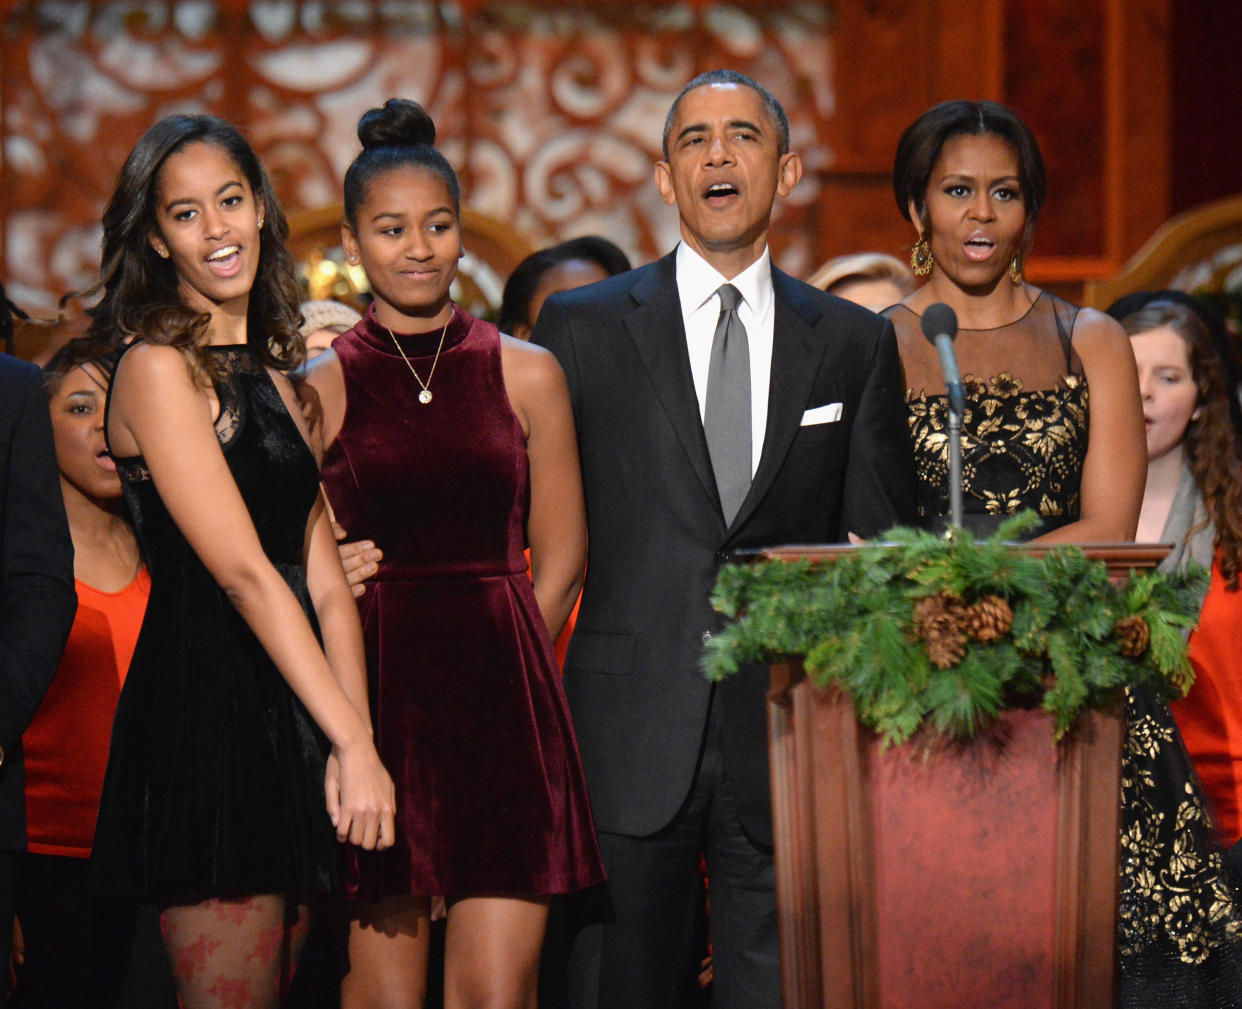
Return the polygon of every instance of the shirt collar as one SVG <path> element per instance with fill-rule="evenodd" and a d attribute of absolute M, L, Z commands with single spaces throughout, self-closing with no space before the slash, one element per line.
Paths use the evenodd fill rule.
<path fill-rule="evenodd" d="M 761 319 L 765 317 L 772 303 L 773 291 L 769 249 L 766 245 L 759 258 L 731 281 L 725 278 L 684 241 L 679 244 L 676 254 L 676 277 L 683 316 L 687 318 L 699 310 L 711 299 L 722 284 L 730 283 L 737 288 L 743 300 L 755 317 Z"/>

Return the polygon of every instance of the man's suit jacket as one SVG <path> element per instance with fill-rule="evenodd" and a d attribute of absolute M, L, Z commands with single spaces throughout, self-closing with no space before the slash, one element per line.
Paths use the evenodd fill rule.
<path fill-rule="evenodd" d="M 718 570 L 733 549 L 791 543 L 842 542 L 850 531 L 869 537 L 915 517 L 913 472 L 895 337 L 888 321 L 774 270 L 774 341 L 766 435 L 752 487 L 730 527 L 724 525 L 693 384 L 675 275 L 675 253 L 660 261 L 594 285 L 552 296 L 543 307 L 532 338 L 555 353 L 568 380 L 579 440 L 588 520 L 589 558 L 582 605 L 565 666 L 565 683 L 599 830 L 635 836 L 652 834 L 670 823 L 689 793 L 704 733 L 711 690 L 698 665 L 704 641 L 723 625 L 708 601 Z M 765 710 L 766 670 L 754 666 L 721 685 L 715 703 L 721 703 L 727 766 L 744 830 L 756 841 L 771 843 Z M 805 411 L 823 405 L 830 422 L 802 425 Z"/>
<path fill-rule="evenodd" d="M 73 552 L 59 480 L 46 396 L 39 369 L 0 352 L 0 745 L 6 754 L 0 768 L 0 849 L 22 849 L 25 845 L 24 784 L 20 738 L 50 684 L 74 618 L 77 604 L 73 578 Z"/>

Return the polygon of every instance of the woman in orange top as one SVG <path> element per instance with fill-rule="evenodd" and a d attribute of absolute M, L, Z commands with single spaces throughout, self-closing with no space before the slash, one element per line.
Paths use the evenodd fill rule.
<path fill-rule="evenodd" d="M 1208 328 L 1183 296 L 1177 301 L 1160 297 L 1120 319 L 1132 342 L 1138 365 L 1146 426 L 1148 469 L 1137 539 L 1142 542 L 1173 543 L 1173 551 L 1160 567 L 1168 571 L 1195 561 L 1212 571 L 1198 626 L 1190 638 L 1190 657 L 1197 678 L 1187 697 L 1171 706 L 1191 759 L 1215 808 L 1223 844 L 1232 845 L 1242 836 L 1242 594 L 1238 593 L 1242 562 L 1242 439 L 1233 370 L 1226 348 L 1218 349 Z"/>
<path fill-rule="evenodd" d="M 124 517 L 119 478 L 104 445 L 103 419 L 113 360 L 72 341 L 52 358 L 45 371 L 60 480 L 75 551 L 75 585 L 79 602 L 75 620 L 53 683 L 22 738 L 26 764 L 26 808 L 29 842 L 21 870 L 17 908 L 25 945 L 12 1006 L 112 1006 L 124 976 L 133 930 L 133 912 L 89 900 L 86 876 L 115 707 L 146 607 L 149 584 L 133 531 Z"/>

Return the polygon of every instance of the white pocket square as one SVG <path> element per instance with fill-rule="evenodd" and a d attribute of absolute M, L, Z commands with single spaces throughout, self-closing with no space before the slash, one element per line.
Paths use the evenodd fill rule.
<path fill-rule="evenodd" d="M 843 405 L 840 401 L 809 409 L 805 411 L 802 417 L 800 426 L 808 426 L 836 422 L 842 418 Z"/>

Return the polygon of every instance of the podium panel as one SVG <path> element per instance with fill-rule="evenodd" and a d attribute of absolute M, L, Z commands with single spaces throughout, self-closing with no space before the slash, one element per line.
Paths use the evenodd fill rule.
<path fill-rule="evenodd" d="M 1088 713 L 1065 739 L 1056 744 L 1051 718 L 1038 711 L 1011 711 L 989 732 L 967 743 L 908 744 L 884 749 L 875 735 L 859 725 L 847 695 L 813 687 L 797 661 L 772 665 L 768 704 L 777 882 L 786 1009 L 945 1009 L 985 1005 L 997 1009 L 1111 1009 L 1114 1003 L 1122 713 Z"/>

